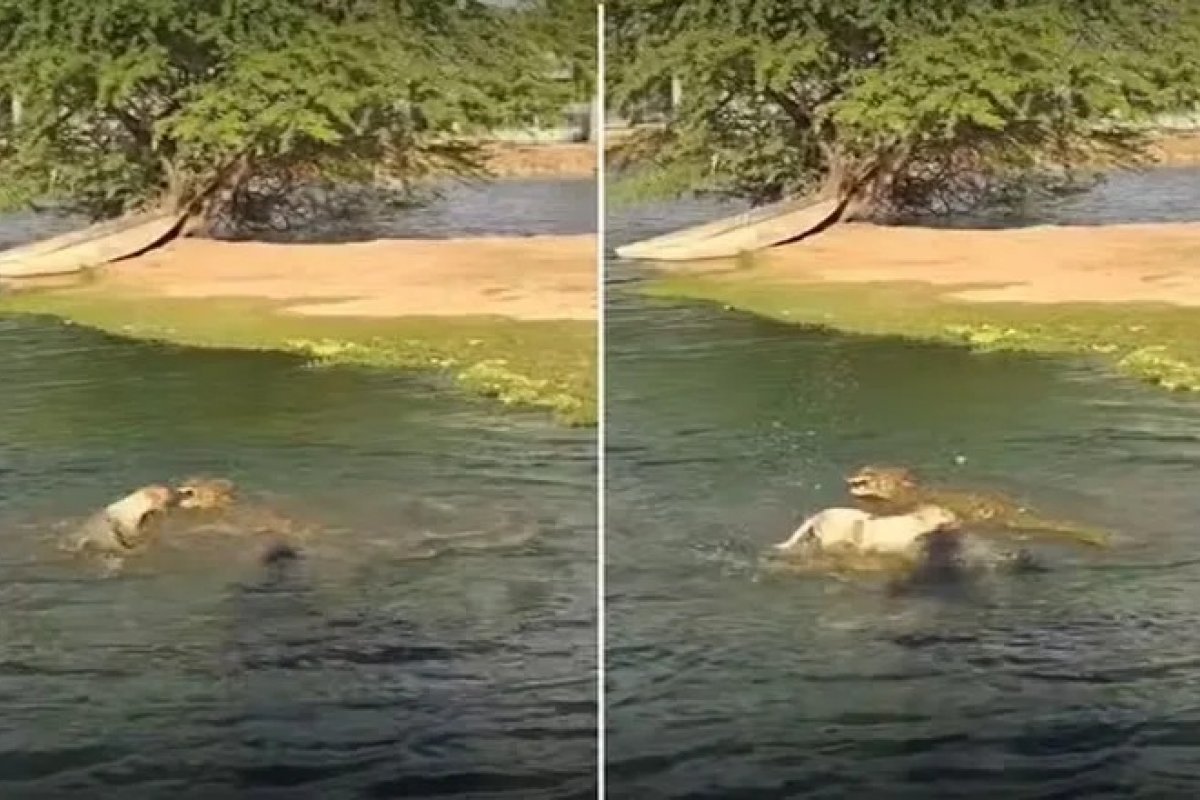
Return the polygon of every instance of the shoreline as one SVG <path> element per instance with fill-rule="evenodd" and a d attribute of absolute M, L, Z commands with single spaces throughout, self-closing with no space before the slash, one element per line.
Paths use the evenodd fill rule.
<path fill-rule="evenodd" d="M 594 235 L 440 240 L 382 240 L 336 245 L 282 244 L 184 239 L 141 257 L 96 268 L 76 278 L 15 282 L 0 297 L 0 314 L 48 315 L 124 337 L 201 347 L 272 350 L 299 354 L 315 365 L 344 364 L 378 368 L 431 370 L 445 375 L 467 393 L 495 398 L 507 406 L 546 409 L 565 425 L 588 426 L 596 424 L 595 239 Z"/>
<path fill-rule="evenodd" d="M 1183 166 L 1200 165 L 1200 132 L 1172 132 L 1159 135 L 1151 147 L 1151 153 L 1156 165 L 1165 166 Z"/>
<path fill-rule="evenodd" d="M 581 179 L 594 177 L 597 170 L 596 145 L 592 142 L 560 142 L 537 144 L 525 144 L 502 142 L 491 142 L 484 145 L 484 162 L 497 180 L 515 180 L 537 178 Z"/>
<path fill-rule="evenodd" d="M 492 141 L 484 144 L 484 162 L 496 181 L 549 178 L 578 179 L 594 177 L 597 171 L 596 142 L 567 142 L 523 143 Z M 1185 131 L 1173 131 L 1157 134 L 1150 148 L 1151 166 L 1188 166 L 1200 164 L 1200 133 Z M 631 134 L 631 130 L 613 129 L 606 133 L 607 149 L 618 148 Z"/>
<path fill-rule="evenodd" d="M 1087 226 L 1046 226 L 1001 230 L 966 230 L 845 224 L 812 239 L 736 260 L 664 265 L 642 291 L 651 296 L 707 301 L 791 324 L 823 327 L 856 334 L 903 337 L 954 344 L 980 351 L 1005 350 L 1101 357 L 1119 372 L 1171 390 L 1200 391 L 1200 222 L 1194 223 Z"/>

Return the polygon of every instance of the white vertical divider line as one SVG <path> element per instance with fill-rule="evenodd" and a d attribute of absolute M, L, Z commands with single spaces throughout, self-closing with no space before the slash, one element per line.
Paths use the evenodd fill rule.
<path fill-rule="evenodd" d="M 596 663 L 597 667 L 597 798 L 603 800 L 606 795 L 606 662 L 606 606 L 605 602 L 606 582 L 605 480 L 606 458 L 606 404 L 605 381 L 606 350 L 605 345 L 606 290 L 605 281 L 606 223 L 605 160 L 607 114 L 606 110 L 605 9 L 603 0 L 597 0 L 596 114 L 598 118 L 596 141 L 597 237 L 596 241 L 597 365 L 597 545 L 596 549 L 597 567 L 596 625 L 597 631 Z"/>

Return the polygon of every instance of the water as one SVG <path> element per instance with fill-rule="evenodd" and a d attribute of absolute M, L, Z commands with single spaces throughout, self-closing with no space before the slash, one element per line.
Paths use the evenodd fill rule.
<path fill-rule="evenodd" d="M 386 206 L 369 207 L 353 219 L 326 219 L 292 230 L 254 234 L 257 238 L 293 241 L 338 241 L 375 238 L 445 238 L 449 237 L 595 234 L 597 217 L 595 182 L 590 179 L 555 180 L 551 179 L 508 180 L 500 184 L 452 184 L 442 187 L 439 198 L 421 206 L 400 212 Z"/>
<path fill-rule="evenodd" d="M 1193 797 L 1200 793 L 1200 636 L 1194 623 L 1200 567 L 1193 538 L 1200 504 L 1194 481 L 1200 462 L 1200 402 L 1136 385 L 1085 362 L 1006 354 L 976 355 L 948 347 L 810 331 L 690 302 L 647 302 L 624 290 L 644 276 L 640 267 L 612 262 L 607 323 L 608 393 L 607 529 L 609 781 L 612 797 L 998 798 Z M 1120 546 L 1109 556 L 1043 549 L 1050 572 L 994 579 L 957 590 L 893 595 L 876 584 L 846 584 L 814 578 L 762 579 L 753 566 L 758 553 L 786 536 L 808 512 L 843 501 L 840 476 L 865 461 L 904 462 L 946 482 L 1006 490 L 1060 515 L 1106 526 L 1120 534 Z M 1174 171 L 1122 178 L 1071 204 L 1043 210 L 1043 218 L 1079 222 L 1188 218 L 1200 204 L 1200 172 Z M 610 247 L 711 216 L 723 209 L 699 203 L 667 209 L 634 209 L 609 222 Z"/>
<path fill-rule="evenodd" d="M 421 206 L 400 210 L 381 204 L 368 204 L 351 217 L 329 216 L 290 229 L 254 231 L 251 238 L 273 241 L 301 242 L 306 241 L 333 242 L 380 238 L 452 238 L 459 237 L 594 234 L 596 229 L 596 183 L 590 179 L 522 179 L 493 183 L 450 184 L 440 188 L 437 196 Z M 6 216 L 0 224 L 0 250 L 81 227 L 87 220 L 77 217 L 26 212 Z"/>
<path fill-rule="evenodd" d="M 540 414 L 515 413 L 451 392 L 424 376 L 388 375 L 348 369 L 310 370 L 292 357 L 147 345 L 39 319 L 6 319 L 0 330 L 0 593 L 7 611 L 0 619 L 0 796 L 6 798 L 367 798 L 416 797 L 567 798 L 595 796 L 595 432 L 557 427 Z M 322 530 L 308 558 L 268 569 L 235 547 L 167 550 L 112 580 L 57 558 L 53 544 L 63 526 L 143 483 L 178 479 L 193 473 L 227 474 L 251 497 Z M 477 534 L 483 550 L 412 561 L 406 543 L 423 534 Z M 558 188 L 560 206 L 546 220 L 585 213 L 591 194 L 571 186 Z M 14 244 L 57 223 L 27 217 L 9 220 L 0 237 Z M 492 188 L 492 207 L 519 204 L 528 186 Z M 450 205 L 426 216 L 468 224 L 474 211 Z M 544 232 L 553 222 L 534 220 L 524 232 Z"/>

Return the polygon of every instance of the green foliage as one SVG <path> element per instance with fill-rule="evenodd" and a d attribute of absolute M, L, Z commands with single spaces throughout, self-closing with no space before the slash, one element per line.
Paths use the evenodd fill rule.
<path fill-rule="evenodd" d="M 763 202 L 820 189 L 868 201 L 872 207 L 896 210 L 957 210 L 983 201 L 1015 199 L 1033 190 L 1072 186 L 1081 168 L 1137 163 L 1145 150 L 1144 125 L 1153 115 L 1194 105 L 1200 95 L 1200 6 L 1189 0 L 1148 0 L 1144 2 L 1065 0 L 858 0 L 833 4 L 827 0 L 618 0 L 610 5 L 610 89 L 612 106 L 627 113 L 662 99 L 673 77 L 682 81 L 683 99 L 665 128 L 638 135 L 616 158 L 652 193 L 715 192 Z"/>
<path fill-rule="evenodd" d="M 565 99 L 571 102 L 585 102 L 591 99 L 597 87 L 597 42 L 595 31 L 597 23 L 596 0 L 535 0 L 524 7 L 522 18 L 525 26 L 521 36 L 542 52 L 550 54 L 557 66 L 570 76 L 570 94 Z"/>
<path fill-rule="evenodd" d="M 0 113 L 0 204 L 9 207 L 42 200 L 105 218 L 139 206 L 167 203 L 181 206 L 202 200 L 208 218 L 245 221 L 285 212 L 306 212 L 334 200 L 343 186 L 375 186 L 404 190 L 430 175 L 483 176 L 480 155 L 470 142 L 492 127 L 528 122 L 561 109 L 565 89 L 544 77 L 554 63 L 540 42 L 528 35 L 530 11 L 458 0 L 0 0 L 0 97 L 19 96 L 23 107 L 20 122 Z"/>

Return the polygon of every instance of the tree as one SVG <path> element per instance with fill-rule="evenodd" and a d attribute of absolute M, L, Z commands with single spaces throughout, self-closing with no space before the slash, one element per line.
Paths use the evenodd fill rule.
<path fill-rule="evenodd" d="M 756 205 L 796 193 L 838 198 L 840 215 L 893 211 L 949 211 L 1073 185 L 1084 166 L 1136 164 L 1146 151 L 1145 122 L 1155 114 L 1195 104 L 1200 91 L 1200 5 L 1190 0 L 1026 0 L 687 0 L 614 0 L 610 8 L 610 88 L 613 106 L 625 111 L 662 97 L 673 78 L 682 80 L 683 98 L 666 127 L 636 136 L 617 155 L 632 176 L 626 190 L 642 196 L 708 192 L 748 198 Z"/>
<path fill-rule="evenodd" d="M 207 222 L 250 222 L 281 213 L 313 212 L 345 194 L 346 187 L 384 186 L 402 191 L 430 175 L 482 176 L 482 162 L 471 140 L 489 128 L 535 117 L 561 102 L 536 76 L 546 56 L 520 37 L 507 16 L 518 12 L 470 0 L 0 0 L 0 95 L 21 98 L 21 119 L 0 113 L 0 203 L 9 207 L 40 200 L 102 218 L 150 205 L 190 211 Z"/>
<path fill-rule="evenodd" d="M 493 106 L 503 114 L 499 122 L 507 126 L 540 125 L 560 118 L 569 105 L 590 100 L 595 87 L 596 67 L 596 29 L 594 0 L 523 0 L 493 10 L 488 16 L 500 23 L 491 25 L 493 30 L 503 31 L 504 38 L 497 42 L 480 36 L 459 38 L 485 68 L 477 72 L 489 85 L 487 95 Z"/>
<path fill-rule="evenodd" d="M 597 84 L 596 0 L 534 0 L 524 8 L 527 27 L 522 37 L 541 52 L 550 54 L 557 66 L 570 76 L 570 94 L 567 101 L 583 102 L 591 99 Z"/>

